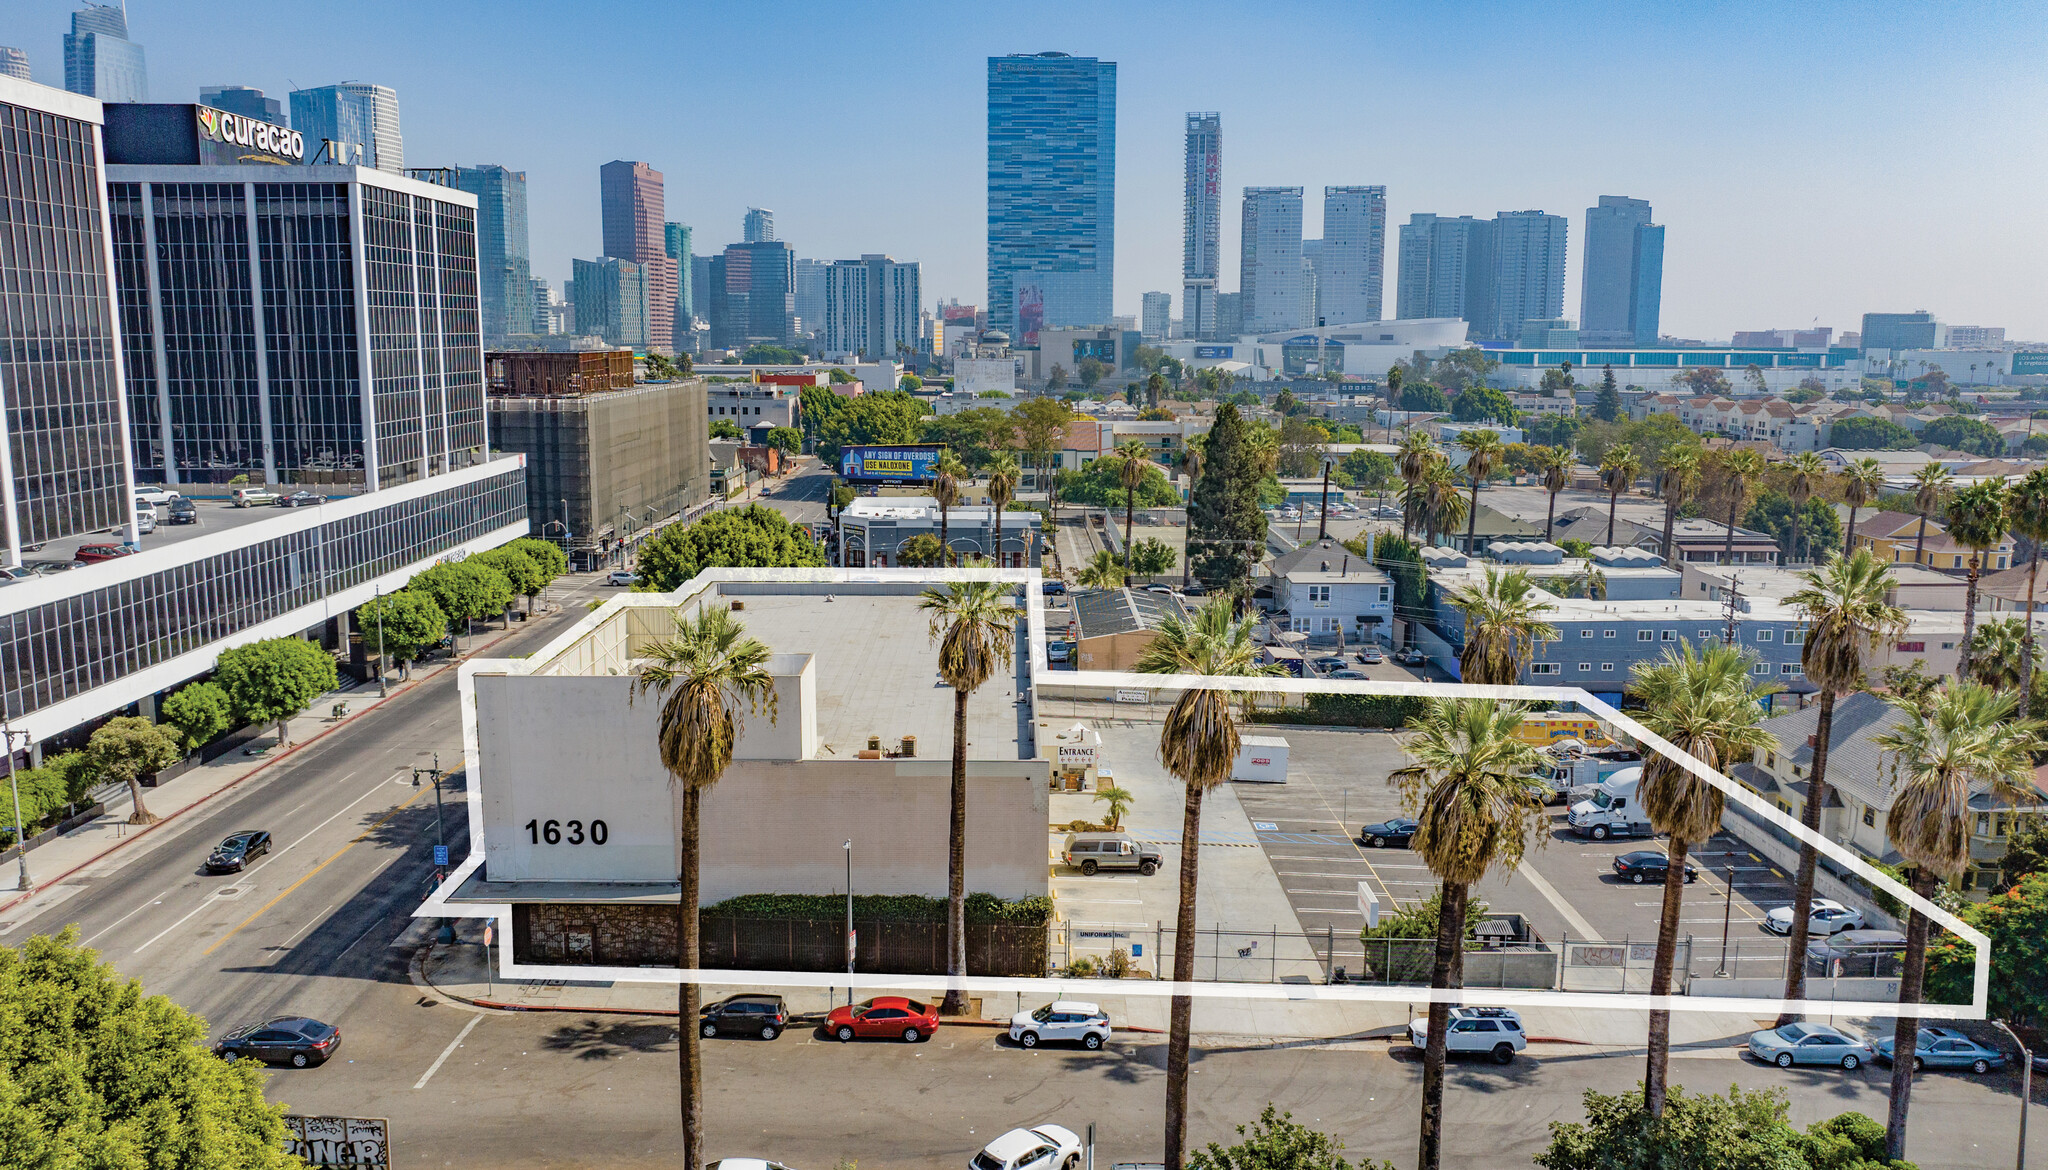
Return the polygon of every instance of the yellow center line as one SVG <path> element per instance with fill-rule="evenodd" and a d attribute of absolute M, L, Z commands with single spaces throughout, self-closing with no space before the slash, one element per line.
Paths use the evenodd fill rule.
<path fill-rule="evenodd" d="M 217 949 L 353 847 L 398 813 L 425 794 L 426 789 L 422 789 L 394 808 L 335 853 L 281 892 L 202 952 L 202 957 L 210 956 Z"/>

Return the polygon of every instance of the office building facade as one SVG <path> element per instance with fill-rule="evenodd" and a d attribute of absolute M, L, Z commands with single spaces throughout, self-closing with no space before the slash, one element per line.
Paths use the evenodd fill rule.
<path fill-rule="evenodd" d="M 644 332 L 641 347 L 672 352 L 677 262 L 669 258 L 665 234 L 665 184 L 663 174 L 642 162 L 617 160 L 600 167 L 604 256 L 632 262 L 645 281 L 647 297 L 639 312 Z"/>
<path fill-rule="evenodd" d="M 405 170 L 399 104 L 394 88 L 356 82 L 293 91 L 290 95 L 291 124 L 307 141 L 308 161 L 373 167 L 396 175 Z"/>
<path fill-rule="evenodd" d="M 534 314 L 528 224 L 526 174 L 495 165 L 456 168 L 456 186 L 478 198 L 476 225 L 483 336 L 487 339 L 531 333 Z"/>
<path fill-rule="evenodd" d="M 1325 186 L 1323 237 L 1315 255 L 1315 294 L 1318 318 L 1329 325 L 1382 320 L 1386 218 L 1386 191 L 1384 186 Z"/>
<path fill-rule="evenodd" d="M 1220 113 L 1192 112 L 1185 115 L 1184 238 L 1182 311 L 1183 331 L 1187 336 L 1207 340 L 1217 336 L 1216 298 L 1220 273 L 1221 167 Z"/>
<path fill-rule="evenodd" d="M 815 337 L 822 343 L 826 329 L 828 262 L 803 258 L 793 258 L 792 263 L 793 312 L 796 318 L 794 329 L 798 335 Z"/>
<path fill-rule="evenodd" d="M 1156 291 L 1143 293 L 1141 305 L 1140 328 L 1146 342 L 1155 344 L 1168 339 L 1171 321 L 1171 297 L 1169 293 Z"/>
<path fill-rule="evenodd" d="M 72 15 L 72 28 L 63 38 L 66 90 L 108 102 L 148 102 L 145 58 L 142 46 L 129 39 L 125 7 L 88 2 Z"/>
<path fill-rule="evenodd" d="M 676 290 L 673 331 L 675 340 L 679 342 L 691 331 L 695 317 L 694 270 L 692 251 L 693 231 L 689 225 L 673 222 L 664 222 L 665 253 L 676 266 Z"/>
<path fill-rule="evenodd" d="M 1305 288 L 1302 243 L 1302 187 L 1247 187 L 1243 191 L 1240 283 L 1245 331 L 1254 333 L 1288 329 L 1311 323 L 1302 321 Z"/>
<path fill-rule="evenodd" d="M 829 360 L 843 360 L 852 356 L 889 360 L 920 351 L 921 268 L 917 262 L 900 263 L 883 254 L 866 254 L 858 260 L 836 261 L 824 268 L 824 311 L 819 333 L 821 349 Z"/>
<path fill-rule="evenodd" d="M 1105 325 L 1112 315 L 1115 250 L 1116 63 L 1055 52 L 988 59 L 987 282 L 990 327 L 1006 331 L 1016 346 L 1032 346 L 1041 327 Z"/>
<path fill-rule="evenodd" d="M 772 209 L 748 208 L 743 223 L 743 242 L 750 243 L 772 242 L 777 239 L 773 213 Z"/>
<path fill-rule="evenodd" d="M 1469 216 L 1449 217 L 1417 212 L 1400 228 L 1397 299 L 1397 319 L 1458 318 L 1470 322 L 1490 312 L 1491 251 L 1492 223 Z"/>
<path fill-rule="evenodd" d="M 201 104 L 273 124 L 288 124 L 283 103 L 277 99 L 267 97 L 261 89 L 242 86 L 211 86 L 200 89 L 199 100 Z"/>
<path fill-rule="evenodd" d="M 1553 319 L 1563 315 L 1567 236 L 1567 219 L 1539 211 L 1498 212 L 1492 224 L 1491 312 L 1481 319 L 1471 321 L 1475 339 L 1515 341 L 1519 338 L 1523 321 L 1534 318 Z"/>
<path fill-rule="evenodd" d="M 709 263 L 711 343 L 715 347 L 741 349 L 757 341 L 784 346 L 794 340 L 794 256 L 785 242 L 734 243 Z"/>
<path fill-rule="evenodd" d="M 1648 201 L 1618 196 L 1600 196 L 1597 206 L 1587 209 L 1582 280 L 1580 339 L 1588 345 L 1616 344 L 1631 345 L 1655 344 L 1659 334 L 1664 228 L 1651 222 L 1652 212 Z"/>
<path fill-rule="evenodd" d="M 1929 311 L 1920 310 L 1909 313 L 1867 313 L 1863 315 L 1860 345 L 1864 353 L 1875 350 L 1890 351 L 1943 348 L 1946 343 L 1946 329 Z"/>
<path fill-rule="evenodd" d="M 574 332 L 601 337 L 607 344 L 642 350 L 650 348 L 649 327 L 650 307 L 656 304 L 645 267 L 632 261 L 608 257 L 572 260 L 572 296 Z"/>
<path fill-rule="evenodd" d="M 0 46 L 0 76 L 23 81 L 33 80 L 27 54 L 19 48 L 8 46 Z"/>

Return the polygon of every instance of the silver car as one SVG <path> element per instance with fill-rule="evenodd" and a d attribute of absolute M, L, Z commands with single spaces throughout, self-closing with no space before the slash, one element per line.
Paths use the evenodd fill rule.
<path fill-rule="evenodd" d="M 1755 1059 L 1786 1069 L 1796 1064 L 1838 1066 L 1846 1070 L 1854 1070 L 1874 1058 L 1875 1053 L 1870 1044 L 1854 1034 L 1824 1024 L 1794 1023 L 1780 1028 L 1752 1033 L 1747 1049 Z"/>

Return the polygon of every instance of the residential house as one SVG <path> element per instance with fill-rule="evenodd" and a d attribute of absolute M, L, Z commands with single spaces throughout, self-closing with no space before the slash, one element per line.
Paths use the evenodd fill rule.
<path fill-rule="evenodd" d="M 1590 505 L 1560 513 L 1556 518 L 1555 539 L 1580 539 L 1596 545 L 1611 543 L 1618 547 L 1635 547 L 1661 552 L 1663 533 L 1661 524 L 1654 526 L 1616 517 L 1612 542 L 1606 541 L 1609 509 Z M 1726 564 L 1728 526 L 1723 522 L 1702 518 L 1679 518 L 1672 528 L 1673 566 L 1687 563 Z M 1737 527 L 1733 542 L 1733 564 L 1775 566 L 1779 563 L 1778 543 L 1771 535 Z"/>
<path fill-rule="evenodd" d="M 1323 538 L 1275 559 L 1268 567 L 1277 621 L 1283 615 L 1289 630 L 1347 645 L 1367 641 L 1388 642 L 1391 632 L 1393 605 L 1392 577 L 1332 538 Z"/>
<path fill-rule="evenodd" d="M 1916 545 L 1920 545 L 1921 519 L 1916 513 L 1879 512 L 1868 516 L 1859 516 L 1852 546 L 1871 549 L 1880 560 L 1897 563 L 1916 563 Z M 1939 519 L 1931 516 L 1926 519 L 1924 546 L 1917 549 L 1917 562 L 1939 571 L 1966 574 L 1974 550 L 1955 541 Z M 1986 573 L 2006 570 L 2012 566 L 2013 542 L 2008 536 L 1988 551 L 1981 567 Z"/>

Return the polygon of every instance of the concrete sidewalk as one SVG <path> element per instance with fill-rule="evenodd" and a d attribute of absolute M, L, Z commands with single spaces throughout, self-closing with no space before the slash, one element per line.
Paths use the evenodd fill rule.
<path fill-rule="evenodd" d="M 28 851 L 27 861 L 34 888 L 26 897 L 20 893 L 20 867 L 12 861 L 0 865 L 0 930 L 76 893 L 80 887 L 63 885 L 64 880 L 169 824 L 174 824 L 181 815 L 300 751 L 345 724 L 359 720 L 387 702 L 456 667 L 462 659 L 447 659 L 413 670 L 410 680 L 392 678 L 388 697 L 380 697 L 374 682 L 351 684 L 320 696 L 306 711 L 288 721 L 289 743 L 280 750 L 273 730 L 244 746 L 143 792 L 143 806 L 160 819 L 147 827 L 127 824 L 134 807 L 125 784 L 105 802 L 105 811 L 93 820 Z M 509 629 L 495 629 L 465 637 L 464 658 L 483 653 L 504 640 L 533 626 L 514 622 Z M 330 714 L 336 702 L 347 702 L 350 714 L 337 722 Z M 460 757 L 441 761 L 445 771 L 460 770 Z M 534 617 L 542 621 L 563 611 L 557 606 Z"/>
<path fill-rule="evenodd" d="M 506 980 L 493 978 L 486 964 L 480 922 L 462 922 L 456 943 L 425 945 L 412 963 L 415 981 L 448 998 L 480 1007 L 513 1011 L 556 1011 L 674 1016 L 678 997 L 673 984 Z M 1242 1001 L 1202 997 L 1194 1002 L 1194 1034 L 1207 1046 L 1268 1046 L 1276 1044 L 1381 1041 L 1403 1035 L 1408 1021 L 1421 1013 L 1421 1004 Z M 1644 1046 L 1648 1013 L 1606 1011 L 1566 1007 L 1521 1009 L 1532 1043 L 1548 1045 L 1591 1045 L 1626 1051 Z M 1704 1050 L 1731 1049 L 1764 1024 L 1740 1013 L 1673 1013 L 1673 1048 Z M 1101 981 L 1102 993 L 1087 992 L 1121 1030 L 1165 1032 L 1171 1001 L 1163 996 L 1115 995 L 1113 981 Z M 1003 1024 L 1013 1012 L 1032 1009 L 1054 998 L 1006 993 L 981 1001 L 981 1021 L 947 1020 L 946 1024 Z M 795 1016 L 817 1018 L 845 999 L 845 992 L 793 987 L 779 989 Z M 705 984 L 701 990 L 704 1003 L 761 987 Z M 428 934 L 423 927 L 416 936 L 423 944 Z M 863 989 L 860 999 L 879 993 Z"/>

